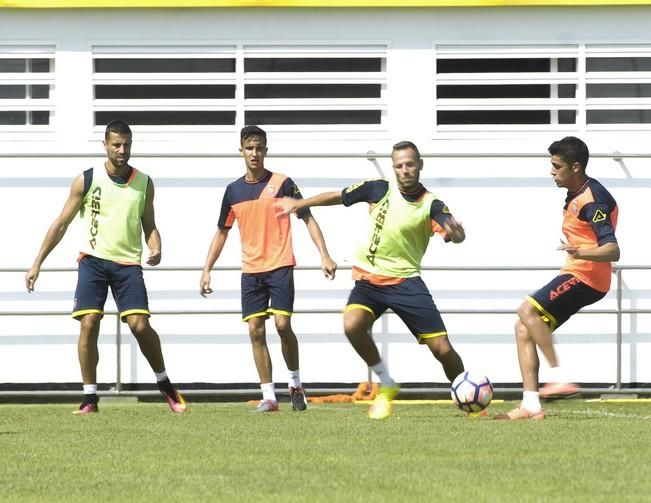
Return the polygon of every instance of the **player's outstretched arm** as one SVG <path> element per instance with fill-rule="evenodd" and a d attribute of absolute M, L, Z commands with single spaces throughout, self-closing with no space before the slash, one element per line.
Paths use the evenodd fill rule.
<path fill-rule="evenodd" d="M 321 259 L 321 268 L 326 278 L 331 280 L 334 279 L 336 273 L 337 265 L 332 259 L 329 254 L 326 245 L 322 232 L 315 218 L 310 213 L 303 218 L 311 238 L 320 253 Z"/>
<path fill-rule="evenodd" d="M 304 199 L 297 199 L 289 197 L 285 197 L 276 201 L 273 205 L 276 211 L 276 215 L 279 216 L 285 215 L 296 212 L 302 209 L 317 206 L 328 206 L 342 204 L 341 191 L 333 191 L 331 192 L 326 192 Z"/>
<path fill-rule="evenodd" d="M 569 243 L 561 242 L 561 244 L 557 249 L 565 251 L 574 258 L 579 259 L 597 262 L 615 262 L 619 260 L 620 256 L 620 250 L 618 244 L 614 242 L 609 242 L 595 248 L 585 249 L 578 248 Z"/>
<path fill-rule="evenodd" d="M 200 280 L 200 288 L 199 292 L 201 296 L 205 297 L 213 292 L 211 285 L 211 278 L 210 273 L 213 267 L 220 255 L 226 242 L 228 235 L 229 229 L 224 229 L 218 228 L 210 245 Z"/>
<path fill-rule="evenodd" d="M 141 219 L 145 240 L 149 250 L 149 256 L 146 263 L 151 266 L 155 266 L 160 263 L 162 256 L 162 246 L 161 237 L 155 223 L 154 196 L 155 191 L 153 181 L 150 177 L 148 184 L 144 211 Z"/>
<path fill-rule="evenodd" d="M 72 182 L 69 195 L 60 214 L 53 222 L 48 230 L 35 260 L 32 266 L 27 272 L 25 276 L 26 287 L 28 292 L 32 292 L 39 274 L 42 264 L 50 253 L 62 239 L 68 227 L 82 206 L 84 194 L 84 180 L 83 175 L 79 175 Z"/>

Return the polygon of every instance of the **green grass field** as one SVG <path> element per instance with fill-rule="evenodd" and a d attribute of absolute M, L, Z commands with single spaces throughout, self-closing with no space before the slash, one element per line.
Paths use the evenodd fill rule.
<path fill-rule="evenodd" d="M 592 502 L 651 501 L 651 402 L 642 400 L 623 403 L 571 400 L 546 405 L 546 421 L 497 421 L 487 418 L 467 418 L 449 404 L 396 404 L 393 416 L 380 422 L 367 419 L 365 405 L 349 404 L 312 405 L 305 413 L 292 412 L 289 404 L 283 403 L 278 414 L 255 414 L 246 403 L 196 403 L 184 417 L 171 414 L 163 403 L 101 403 L 101 414 L 77 417 L 70 414 L 75 405 L 0 404 L 0 501 L 226 501 L 230 502 L 273 501 L 588 501 Z M 491 413 L 509 410 L 515 402 L 493 403 Z"/>

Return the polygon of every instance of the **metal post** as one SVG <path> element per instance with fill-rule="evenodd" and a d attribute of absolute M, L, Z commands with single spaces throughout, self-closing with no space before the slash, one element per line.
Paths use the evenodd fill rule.
<path fill-rule="evenodd" d="M 622 338 L 622 293 L 622 270 L 618 268 L 616 272 L 617 290 L 617 310 L 616 314 L 617 320 L 616 347 L 616 356 L 617 360 L 616 375 L 616 389 L 620 390 L 622 386 Z"/>
<path fill-rule="evenodd" d="M 118 395 L 122 391 L 121 372 L 121 325 L 120 314 L 119 311 L 116 315 L 116 378 L 115 391 Z"/>

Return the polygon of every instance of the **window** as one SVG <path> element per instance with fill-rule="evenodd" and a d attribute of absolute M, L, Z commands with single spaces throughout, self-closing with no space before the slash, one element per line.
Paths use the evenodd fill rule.
<path fill-rule="evenodd" d="M 623 128 L 632 129 L 648 128 L 651 123 L 651 47 L 588 47 L 586 49 L 586 122 L 594 129 L 604 128 L 613 129 Z"/>
<path fill-rule="evenodd" d="M 352 46 L 294 47 L 290 46 L 268 47 L 245 46 L 244 51 L 244 124 L 256 124 L 264 126 L 277 126 L 287 129 L 301 128 L 301 130 L 328 129 L 335 125 L 340 129 L 376 129 L 382 126 L 386 110 L 384 99 L 385 90 L 386 46 Z"/>
<path fill-rule="evenodd" d="M 335 125 L 354 129 L 380 127 L 386 108 L 383 100 L 385 81 L 386 47 L 274 46 L 103 47 L 95 46 L 93 52 L 94 125 L 101 126 L 114 119 L 121 118 L 136 126 L 163 127 L 183 126 L 184 130 L 232 130 L 248 124 L 258 124 L 292 130 L 296 128 L 332 129 Z"/>
<path fill-rule="evenodd" d="M 40 126 L 49 126 L 53 113 L 53 107 L 51 99 L 54 86 L 54 63 L 53 50 L 49 48 L 0 46 L 0 129 L 5 130 L 36 129 Z"/>
<path fill-rule="evenodd" d="M 94 124 L 99 127 L 119 117 L 135 126 L 177 126 L 217 128 L 221 126 L 234 127 L 236 120 L 236 68 L 235 47 L 157 47 L 129 48 L 94 47 L 93 56 Z"/>
<path fill-rule="evenodd" d="M 495 47 L 456 47 L 436 46 L 435 51 L 436 56 L 435 95 L 435 124 L 439 131 L 472 129 L 483 130 L 542 129 L 564 124 L 576 124 L 578 105 L 577 94 L 578 84 L 577 71 L 578 59 L 576 47 L 547 48 Z"/>

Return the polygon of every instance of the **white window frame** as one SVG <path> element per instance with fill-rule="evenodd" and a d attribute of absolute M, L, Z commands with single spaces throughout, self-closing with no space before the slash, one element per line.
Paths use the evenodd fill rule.
<path fill-rule="evenodd" d="M 614 45 L 590 44 L 585 46 L 585 58 L 592 58 L 605 57 L 609 58 L 636 57 L 646 57 L 651 58 L 651 44 L 645 45 Z M 585 97 L 586 111 L 597 110 L 651 110 L 651 98 L 589 98 Z M 586 72 L 585 77 L 586 89 L 588 84 L 618 84 L 651 83 L 651 71 L 645 72 Z M 586 124 L 586 130 L 591 131 L 623 131 L 627 130 L 638 131 L 646 131 L 651 129 L 651 123 L 593 124 Z"/>
<path fill-rule="evenodd" d="M 184 44 L 154 45 L 93 43 L 90 53 L 91 60 L 113 58 L 136 59 L 142 58 L 153 59 L 177 58 L 181 57 L 190 59 L 211 58 L 235 59 L 236 71 L 232 73 L 181 73 L 177 72 L 163 73 L 95 73 L 93 69 L 91 86 L 102 85 L 117 85 L 125 83 L 132 85 L 168 85 L 229 84 L 237 87 L 237 45 L 228 43 L 220 44 Z M 119 100 L 93 99 L 92 114 L 114 110 L 133 111 L 237 111 L 237 96 L 233 99 L 176 99 L 172 100 L 158 99 L 127 99 Z M 139 125 L 132 128 L 140 132 L 169 132 L 182 133 L 205 132 L 231 132 L 236 126 L 229 125 L 182 125 Z M 94 125 L 93 132 L 97 134 L 104 132 L 104 125 Z"/>
<path fill-rule="evenodd" d="M 351 98 L 347 100 L 342 98 L 331 99 L 323 98 L 295 99 L 244 99 L 244 114 L 248 111 L 261 111 L 286 110 L 290 111 L 364 110 L 379 110 L 381 115 L 380 124 L 328 124 L 264 125 L 265 130 L 287 132 L 383 132 L 387 130 L 386 120 L 388 104 L 386 98 L 386 63 L 388 55 L 388 43 L 384 42 L 359 44 L 354 42 L 334 44 L 330 42 L 316 44 L 312 42 L 308 44 L 293 43 L 289 44 L 256 44 L 244 43 L 242 49 L 244 58 L 317 58 L 321 57 L 334 58 L 381 58 L 383 63 L 381 72 L 297 72 L 293 73 L 261 72 L 250 72 L 243 74 L 243 84 L 377 84 L 381 86 L 381 98 Z"/>
<path fill-rule="evenodd" d="M 433 134 L 439 136 L 448 133 L 476 133 L 557 131 L 562 130 L 576 130 L 580 128 L 579 69 L 579 46 L 574 44 L 562 45 L 463 45 L 433 44 L 434 71 L 433 76 L 434 109 L 432 114 Z M 553 113 L 562 110 L 577 110 L 577 124 L 534 124 L 496 125 L 492 124 L 442 125 L 437 124 L 437 111 L 463 111 L 466 110 L 549 110 Z M 577 60 L 577 72 L 559 72 L 553 68 L 548 72 L 483 73 L 455 73 L 437 74 L 437 60 L 442 59 L 482 59 L 492 59 L 507 58 L 539 58 L 550 59 L 573 58 Z M 543 84 L 554 86 L 565 84 L 574 84 L 577 90 L 575 98 L 563 98 L 553 97 L 541 99 L 504 98 L 494 99 L 483 98 L 469 99 L 439 99 L 436 95 L 437 85 L 460 85 L 469 83 L 486 85 Z"/>
<path fill-rule="evenodd" d="M 46 111 L 50 112 L 48 125 L 0 125 L 0 133 L 50 133 L 55 131 L 56 126 L 55 105 L 56 91 L 55 84 L 56 62 L 56 44 L 38 43 L 13 44 L 2 42 L 0 46 L 0 59 L 51 59 L 54 64 L 55 72 L 21 73 L 0 73 L 0 80 L 4 84 L 29 85 L 47 85 L 50 89 L 48 98 L 4 99 L 0 100 L 0 111 Z"/>

